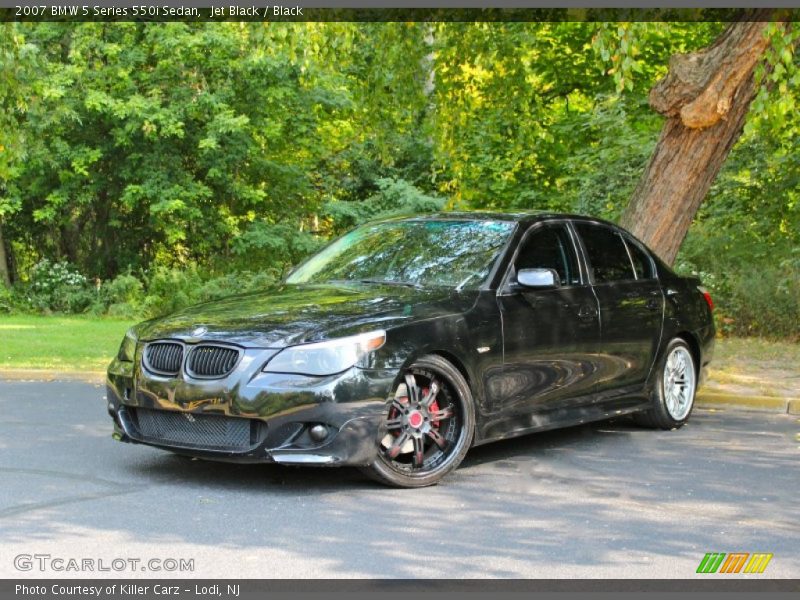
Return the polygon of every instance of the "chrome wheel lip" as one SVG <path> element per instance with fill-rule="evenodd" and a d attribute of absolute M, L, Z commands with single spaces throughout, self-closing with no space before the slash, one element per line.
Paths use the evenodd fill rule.
<path fill-rule="evenodd" d="M 664 401 L 666 409 L 671 418 L 676 421 L 681 421 L 685 419 L 691 410 L 694 400 L 696 384 L 696 372 L 691 352 L 684 346 L 677 346 L 670 351 L 664 365 L 662 381 Z"/>

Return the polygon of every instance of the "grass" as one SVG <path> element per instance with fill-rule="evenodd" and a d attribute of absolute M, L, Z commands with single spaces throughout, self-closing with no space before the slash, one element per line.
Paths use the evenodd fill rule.
<path fill-rule="evenodd" d="M 129 321 L 79 316 L 41 316 L 21 315 L 17 316 L 0 316 L 0 369 L 48 369 L 66 371 L 79 371 L 104 370 L 116 353 L 126 330 L 133 324 Z"/>
<path fill-rule="evenodd" d="M 800 398 L 800 344 L 789 342 L 771 341 L 758 338 L 725 338 L 717 341 L 714 357 L 710 366 L 706 389 L 737 394 Z"/>
<path fill-rule="evenodd" d="M 800 344 L 796 343 L 765 340 L 761 338 L 727 338 L 717 340 L 714 360 L 725 364 L 732 363 L 769 363 L 773 366 L 783 365 L 794 370 L 800 368 Z"/>

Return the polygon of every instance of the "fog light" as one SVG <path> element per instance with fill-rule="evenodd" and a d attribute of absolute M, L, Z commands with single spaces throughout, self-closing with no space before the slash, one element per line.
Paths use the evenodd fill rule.
<path fill-rule="evenodd" d="M 328 430 L 326 426 L 321 424 L 317 424 L 310 428 L 309 434 L 313 441 L 319 442 L 323 441 L 328 435 Z"/>

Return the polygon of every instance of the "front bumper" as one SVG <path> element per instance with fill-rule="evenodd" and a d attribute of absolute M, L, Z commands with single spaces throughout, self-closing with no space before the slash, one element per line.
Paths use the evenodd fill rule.
<path fill-rule="evenodd" d="M 114 360 L 108 370 L 107 387 L 108 411 L 114 422 L 114 438 L 120 441 L 145 444 L 192 456 L 235 462 L 272 462 L 303 465 L 368 465 L 375 459 L 379 440 L 385 433 L 382 429 L 384 410 L 394 382 L 394 373 L 354 367 L 340 374 L 326 377 L 310 377 L 264 373 L 251 365 L 263 365 L 263 356 L 243 361 L 236 370 L 224 379 L 208 380 L 194 379 L 182 372 L 175 378 L 160 377 L 144 370 L 138 355 L 135 363 Z M 322 425 L 328 430 L 325 438 L 315 440 L 309 430 L 315 425 Z M 221 438 L 226 431 L 240 432 L 240 436 L 231 443 Z M 246 354 L 258 354 L 258 350 L 247 350 Z M 157 427 L 152 427 L 153 417 L 157 417 Z M 219 442 L 209 436 L 221 437 Z"/>

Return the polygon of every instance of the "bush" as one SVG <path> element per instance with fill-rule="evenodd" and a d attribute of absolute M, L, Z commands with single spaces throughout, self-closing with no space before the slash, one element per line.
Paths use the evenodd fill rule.
<path fill-rule="evenodd" d="M 98 308 L 98 313 L 120 318 L 135 318 L 139 314 L 144 297 L 144 286 L 138 278 L 129 272 L 119 275 L 114 279 L 102 283 Z"/>
<path fill-rule="evenodd" d="M 144 290 L 142 282 L 129 272 L 119 275 L 114 279 L 103 283 L 101 289 L 101 296 L 105 304 L 110 305 L 125 303 L 136 305 L 141 302 Z"/>
<path fill-rule="evenodd" d="M 788 259 L 775 264 L 767 261 L 751 264 L 721 258 L 715 254 L 713 270 L 706 265 L 700 267 L 695 263 L 684 259 L 675 266 L 680 273 L 697 275 L 711 293 L 715 303 L 714 317 L 718 332 L 723 335 L 754 336 L 800 340 L 800 258 Z M 700 261 L 711 262 L 710 254 Z"/>
<path fill-rule="evenodd" d="M 233 272 L 216 277 L 208 274 L 203 274 L 195 267 L 180 269 L 160 267 L 152 271 L 146 282 L 146 289 L 140 302 L 129 301 L 109 308 L 109 313 L 133 309 L 146 317 L 155 317 L 171 313 L 198 303 L 213 300 L 232 295 L 265 289 L 279 281 L 281 273 L 276 269 L 256 272 L 246 271 Z"/>
<path fill-rule="evenodd" d="M 261 221 L 256 221 L 248 226 L 246 230 L 232 242 L 232 251 L 236 258 L 235 267 L 243 267 L 242 271 L 255 264 L 271 267 L 278 274 L 297 263 L 320 247 L 321 242 L 318 238 L 307 232 L 298 231 L 297 227 L 282 223 L 269 223 Z"/>
<path fill-rule="evenodd" d="M 18 302 L 15 294 L 13 288 L 7 287 L 4 285 L 0 284 L 0 314 L 5 314 L 15 312 L 18 307 Z"/>
<path fill-rule="evenodd" d="M 24 293 L 28 304 L 34 310 L 50 312 L 82 313 L 89 309 L 97 300 L 97 291 L 89 286 L 87 278 L 80 274 L 76 268 L 67 262 L 52 262 L 44 258 L 31 269 L 30 277 Z"/>
<path fill-rule="evenodd" d="M 323 209 L 325 217 L 329 219 L 332 224 L 332 228 L 335 233 L 340 233 L 366 221 L 394 216 L 409 215 L 441 211 L 445 205 L 445 200 L 439 197 L 428 195 L 407 181 L 400 179 L 390 179 L 385 178 L 377 180 L 378 192 L 364 200 L 343 202 L 339 201 L 326 203 Z"/>
<path fill-rule="evenodd" d="M 259 271 L 234 271 L 218 277 L 191 266 L 184 269 L 157 267 L 142 278 L 128 272 L 104 282 L 97 287 L 89 284 L 87 279 L 65 263 L 51 263 L 43 260 L 34 270 L 30 282 L 9 288 L 0 285 L 0 313 L 31 312 L 87 313 L 129 319 L 161 316 L 201 302 L 218 299 L 226 296 L 265 289 L 277 283 L 282 275 L 279 269 Z"/>
<path fill-rule="evenodd" d="M 146 282 L 147 291 L 142 304 L 143 316 L 152 317 L 170 313 L 190 305 L 196 303 L 198 291 L 202 284 L 202 280 L 196 268 L 193 266 L 182 270 L 172 268 L 158 267 L 151 272 Z"/>
<path fill-rule="evenodd" d="M 280 273 L 276 271 L 268 271 L 254 272 L 245 271 L 232 273 L 207 280 L 198 291 L 197 297 L 199 301 L 210 301 L 234 294 L 245 293 L 265 289 L 277 283 L 280 278 Z"/>
<path fill-rule="evenodd" d="M 725 311 L 729 314 L 723 316 L 725 329 L 738 335 L 756 335 L 773 338 L 778 337 L 800 339 L 800 265 L 800 261 L 786 260 L 775 266 L 749 266 L 731 277 L 728 294 L 723 298 Z"/>

